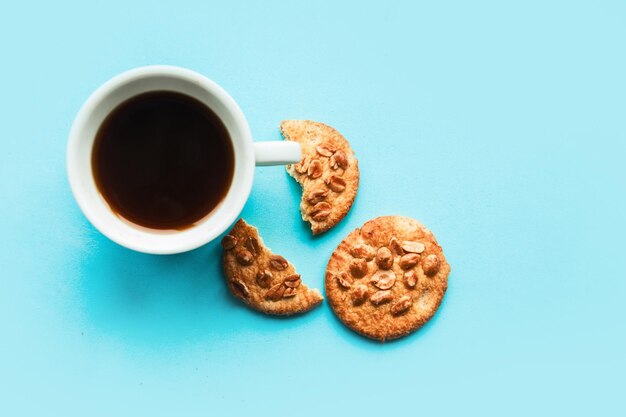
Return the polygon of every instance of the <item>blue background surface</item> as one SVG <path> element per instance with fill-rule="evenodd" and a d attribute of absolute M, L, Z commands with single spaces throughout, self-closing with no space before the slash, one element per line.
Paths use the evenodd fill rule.
<path fill-rule="evenodd" d="M 626 5 L 620 1 L 498 1 L 405 3 L 184 1 L 164 3 L 116 1 L 9 3 L 0 6 L 0 144 L 0 242 L 0 415 L 61 415 L 65 416 L 160 415 L 396 415 L 458 414 L 476 415 L 623 415 L 626 362 L 624 242 L 626 127 Z M 228 295 L 220 271 L 218 242 L 186 254 L 162 257 L 134 253 L 107 240 L 85 220 L 71 196 L 65 173 L 65 145 L 71 123 L 83 100 L 104 81 L 124 70 L 147 64 L 174 64 L 197 70 L 223 85 L 241 105 L 258 140 L 278 140 L 280 119 L 309 118 L 333 125 L 350 140 L 360 160 L 362 184 L 355 204 L 347 218 L 330 232 L 313 239 L 298 214 L 299 189 L 282 168 L 260 168 L 243 216 L 258 227 L 272 249 L 294 261 L 307 284 L 321 289 L 326 260 L 343 236 L 369 219 L 382 214 L 402 214 L 420 219 L 436 233 L 452 266 L 449 290 L 437 316 L 417 334 L 383 346 L 361 338 L 342 326 L 326 304 L 300 318 L 276 319 L 251 312 Z"/>

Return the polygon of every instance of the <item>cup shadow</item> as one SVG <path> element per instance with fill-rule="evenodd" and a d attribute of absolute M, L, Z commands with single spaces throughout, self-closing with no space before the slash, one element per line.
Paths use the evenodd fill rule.
<path fill-rule="evenodd" d="M 148 255 L 126 249 L 101 236 L 91 252 L 82 257 L 78 267 L 77 299 L 81 309 L 84 329 L 99 337 L 111 338 L 115 343 L 144 350 L 181 349 L 188 344 L 215 345 L 224 340 L 243 338 L 253 332 L 257 340 L 274 338 L 280 333 L 289 331 L 317 314 L 313 311 L 303 316 L 291 317 L 287 320 L 262 314 L 251 310 L 233 297 L 226 288 L 221 262 L 221 246 L 218 239 L 199 249 L 176 255 Z"/>

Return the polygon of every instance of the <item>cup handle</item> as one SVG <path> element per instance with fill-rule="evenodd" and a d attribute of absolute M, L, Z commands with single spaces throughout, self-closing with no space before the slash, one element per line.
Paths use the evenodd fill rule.
<path fill-rule="evenodd" d="M 301 148 L 299 143 L 291 141 L 270 141 L 266 142 L 253 142 L 256 165 L 261 166 L 283 165 L 300 162 L 301 157 Z"/>

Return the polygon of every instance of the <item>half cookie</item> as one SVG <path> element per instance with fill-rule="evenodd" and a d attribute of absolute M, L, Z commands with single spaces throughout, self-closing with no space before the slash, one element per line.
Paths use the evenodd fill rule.
<path fill-rule="evenodd" d="M 258 233 L 257 229 L 240 219 L 226 236 L 222 239 L 223 255 L 222 259 L 224 272 L 226 276 L 228 288 L 233 295 L 254 309 L 268 314 L 281 315 L 290 315 L 305 312 L 320 304 L 324 298 L 317 289 L 310 289 L 303 284 L 293 265 L 280 255 L 273 254 L 264 244 Z"/>
<path fill-rule="evenodd" d="M 309 222 L 314 235 L 329 230 L 345 217 L 355 200 L 359 183 L 359 175 L 358 162 L 349 143 L 341 134 L 331 127 L 321 123 L 305 120 L 291 120 L 281 122 L 280 128 L 284 139 L 300 143 L 302 150 L 302 159 L 299 163 L 287 166 L 288 173 L 300 183 L 303 190 L 300 208 L 303 220 Z"/>
<path fill-rule="evenodd" d="M 428 321 L 436 312 L 445 294 L 450 267 L 432 232 L 416 220 L 398 216 L 377 217 L 349 234 L 339 245 L 331 256 L 327 266 L 325 283 L 326 295 L 335 314 L 351 329 L 365 336 L 382 341 L 402 337 L 416 330 Z"/>

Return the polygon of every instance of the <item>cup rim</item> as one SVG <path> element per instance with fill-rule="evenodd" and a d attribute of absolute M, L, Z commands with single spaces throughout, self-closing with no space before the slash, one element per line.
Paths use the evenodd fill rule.
<path fill-rule="evenodd" d="M 68 180 L 73 195 L 80 209 L 94 227 L 111 240 L 127 248 L 140 252 L 152 254 L 172 254 L 190 251 L 210 242 L 224 232 L 239 216 L 251 191 L 254 173 L 254 153 L 251 132 L 245 116 L 233 98 L 218 84 L 206 77 L 194 71 L 182 67 L 167 65 L 149 65 L 128 70 L 111 78 L 95 90 L 82 105 L 73 122 L 68 139 L 66 158 Z M 128 83 L 152 76 L 167 76 L 184 79 L 208 91 L 225 107 L 244 136 L 240 142 L 249 162 L 243 166 L 243 176 L 236 184 L 234 177 L 225 200 L 233 193 L 238 194 L 234 197 L 234 209 L 222 212 L 217 224 L 205 233 L 198 233 L 197 230 L 214 216 L 209 216 L 199 224 L 191 228 L 169 234 L 160 231 L 144 232 L 154 236 L 155 242 L 148 244 L 113 231 L 106 222 L 92 211 L 88 196 L 83 193 L 80 181 L 81 171 L 78 165 L 79 157 L 78 146 L 84 138 L 82 133 L 99 105 L 116 89 Z M 121 219 L 117 219 L 121 223 L 125 221 Z"/>

